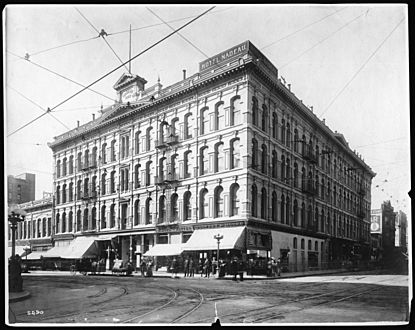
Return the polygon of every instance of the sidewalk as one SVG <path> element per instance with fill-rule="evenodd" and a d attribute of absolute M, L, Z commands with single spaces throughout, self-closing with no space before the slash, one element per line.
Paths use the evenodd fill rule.
<path fill-rule="evenodd" d="M 340 273 L 349 271 L 346 269 L 335 269 L 333 270 L 325 270 L 307 271 L 301 272 L 281 273 L 281 277 L 268 277 L 264 275 L 248 275 L 244 272 L 243 280 L 264 280 L 279 279 L 299 277 L 307 276 L 326 275 Z M 37 270 L 35 271 L 30 271 L 30 273 L 23 273 L 22 276 L 37 276 L 42 275 L 47 276 L 85 276 L 77 272 L 75 275 L 68 271 L 45 271 Z M 117 274 L 107 270 L 107 271 L 99 273 L 94 274 L 88 273 L 88 276 L 104 276 L 121 277 L 125 277 L 126 275 Z M 153 271 L 153 278 L 171 278 L 172 274 L 165 271 Z M 199 274 L 195 274 L 195 277 L 186 277 L 186 279 L 200 279 L 204 280 L 219 279 L 214 275 L 212 275 L 208 278 L 203 277 Z M 226 275 L 218 280 L 231 280 L 235 277 L 232 275 Z M 126 277 L 141 277 L 141 273 L 137 271 Z M 185 278 L 183 273 L 178 273 L 174 278 Z M 237 278 L 239 281 L 239 274 Z"/>

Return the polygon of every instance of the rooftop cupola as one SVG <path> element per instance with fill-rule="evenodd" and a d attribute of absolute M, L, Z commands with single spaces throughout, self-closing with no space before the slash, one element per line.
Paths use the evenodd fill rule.
<path fill-rule="evenodd" d="M 122 103 L 133 102 L 137 101 L 140 97 L 140 94 L 144 91 L 144 87 L 147 82 L 145 79 L 139 76 L 128 73 L 123 73 L 123 74 L 114 85 L 113 87 L 117 92 L 117 100 Z"/>

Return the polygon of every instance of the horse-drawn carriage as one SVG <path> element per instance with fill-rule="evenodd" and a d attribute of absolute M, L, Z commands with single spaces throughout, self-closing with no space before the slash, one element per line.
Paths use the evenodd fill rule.
<path fill-rule="evenodd" d="M 70 267 L 70 272 L 74 275 L 78 272 L 83 275 L 87 275 L 88 273 L 95 274 L 102 272 L 105 272 L 105 261 L 106 260 L 102 259 L 98 261 L 92 261 L 91 259 L 83 258 L 81 259 L 77 259 Z"/>

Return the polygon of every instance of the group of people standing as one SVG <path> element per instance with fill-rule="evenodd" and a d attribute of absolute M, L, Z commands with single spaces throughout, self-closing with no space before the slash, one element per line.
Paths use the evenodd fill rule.
<path fill-rule="evenodd" d="M 150 259 L 142 259 L 141 263 L 140 264 L 140 268 L 141 276 L 144 277 L 149 277 L 153 276 L 153 272 L 154 262 L 152 258 L 148 258 Z"/>

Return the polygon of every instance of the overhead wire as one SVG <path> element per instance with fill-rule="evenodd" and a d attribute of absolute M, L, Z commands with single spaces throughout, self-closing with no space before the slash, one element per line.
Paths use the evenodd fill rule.
<path fill-rule="evenodd" d="M 382 41 L 371 54 L 359 68 L 356 72 L 351 78 L 344 86 L 335 96 L 332 100 L 326 107 L 321 114 L 321 116 L 325 114 L 327 111 L 335 101 L 343 92 L 350 84 L 362 70 L 370 60 L 377 52 L 389 38 L 404 20 L 406 18 L 402 18 L 398 23 L 391 31 Z"/>
<path fill-rule="evenodd" d="M 135 59 L 145 53 L 173 35 L 179 31 L 183 29 L 198 19 L 206 14 L 210 11 L 216 7 L 214 6 L 210 7 L 210 8 L 199 15 L 164 37 L 159 40 L 136 55 L 121 65 L 120 65 L 115 68 L 94 81 L 79 91 L 73 94 L 62 101 L 49 110 L 52 111 L 84 91 L 95 84 L 108 76 L 116 71 L 124 65 Z M 27 126 L 38 119 L 45 115 L 43 114 L 26 124 L 9 134 L 8 136 L 14 134 Z"/>
<path fill-rule="evenodd" d="M 288 62 L 279 67 L 279 69 L 281 69 L 287 66 L 293 62 L 297 60 L 305 54 L 319 45 L 340 31 L 353 22 L 358 19 L 362 16 L 366 14 L 369 9 L 367 11 L 357 16 L 343 25 L 341 27 L 334 31 L 329 35 L 322 39 L 318 42 L 309 48 L 304 51 L 296 57 Z"/>
<path fill-rule="evenodd" d="M 72 79 L 71 79 L 41 65 L 31 60 L 27 60 L 24 58 L 8 50 L 5 51 L 17 57 L 19 57 L 18 58 L 26 60 L 27 62 L 32 64 L 38 67 L 62 78 L 79 86 L 84 87 L 86 87 L 84 85 L 77 82 Z M 112 101 L 114 101 L 114 99 L 104 94 L 90 88 L 87 89 L 89 90 Z"/>
<path fill-rule="evenodd" d="M 6 85 L 6 86 L 14 91 L 22 97 L 39 108 L 47 113 L 48 113 L 57 121 L 67 129 L 69 130 L 71 129 L 60 120 L 57 118 L 51 113 L 46 109 L 45 109 L 32 100 L 27 97 L 20 92 L 14 88 L 7 84 Z"/>
<path fill-rule="evenodd" d="M 327 15 L 322 18 L 307 25 L 279 39 L 259 49 L 262 50 L 263 50 L 283 40 L 287 39 L 287 38 L 296 34 L 306 29 L 307 28 L 312 26 L 334 15 L 339 12 L 344 10 L 348 8 L 346 7 L 344 8 L 342 8 L 332 13 Z"/>
<path fill-rule="evenodd" d="M 193 47 L 207 58 L 209 58 L 209 55 L 208 55 L 199 48 L 188 39 L 181 34 L 179 33 L 177 33 L 178 35 Z M 171 29 L 174 31 L 174 27 L 173 27 L 165 21 L 158 15 L 153 11 L 150 8 L 146 7 L 147 11 L 148 10 L 161 21 Z"/>
<path fill-rule="evenodd" d="M 48 51 L 53 50 L 71 45 L 75 44 L 92 40 L 99 38 L 99 36 L 94 36 L 96 37 L 93 37 L 86 39 L 74 41 L 61 45 L 56 46 L 46 49 L 32 53 L 30 53 L 30 56 L 34 56 Z"/>
<path fill-rule="evenodd" d="M 356 146 L 356 148 L 361 148 L 375 145 L 387 143 L 399 140 L 406 139 L 408 138 L 406 137 L 399 137 L 401 138 L 397 138 L 393 139 L 380 142 L 373 143 L 364 145 Z"/>
<path fill-rule="evenodd" d="M 122 59 L 121 59 L 105 38 L 103 34 L 99 32 L 96 28 L 86 17 L 78 8 L 74 7 L 78 12 L 88 23 L 98 34 L 105 42 L 117 58 L 121 63 L 123 63 Z M 128 73 L 129 72 L 128 68 L 124 66 Z"/>

